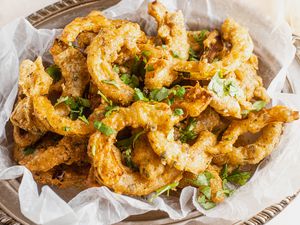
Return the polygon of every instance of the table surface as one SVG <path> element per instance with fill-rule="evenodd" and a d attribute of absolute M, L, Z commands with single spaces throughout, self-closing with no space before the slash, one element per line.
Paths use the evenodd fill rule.
<path fill-rule="evenodd" d="M 33 12 L 37 10 L 53 3 L 58 0 L 0 0 L 0 9 L 1 7 L 0 16 L 0 26 L 4 25 L 10 21 L 18 17 L 25 17 Z M 298 195 L 282 212 L 273 219 L 266 224 L 271 225 L 299 225 L 300 216 L 299 211 L 300 213 L 300 195 Z M 256 0 L 254 1 L 260 1 Z M 274 0 L 272 1 L 278 1 Z"/>

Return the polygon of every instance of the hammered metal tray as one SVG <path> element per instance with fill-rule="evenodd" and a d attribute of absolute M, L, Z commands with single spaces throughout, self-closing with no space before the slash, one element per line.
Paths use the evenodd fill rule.
<path fill-rule="evenodd" d="M 90 11 L 94 9 L 103 10 L 119 2 L 121 0 L 62 0 L 58 2 L 48 6 L 28 16 L 27 18 L 34 27 L 39 28 L 62 28 L 68 23 L 76 17 L 85 15 Z M 23 216 L 20 209 L 17 191 L 19 186 L 19 180 L 11 180 L 7 181 L 0 181 L 0 225 L 35 225 Z M 165 213 L 158 211 L 153 211 L 145 214 L 128 217 L 122 224 L 129 222 L 133 224 L 184 224 L 189 221 L 190 222 L 196 219 L 200 216 L 203 216 L 197 211 L 193 211 L 184 219 L 175 221 L 168 218 L 169 217 Z M 256 225 L 266 224 L 265 223 L 270 220 L 283 210 L 296 196 L 296 195 L 283 199 L 280 203 L 270 206 L 247 221 L 240 221 L 235 224 Z M 78 191 L 76 190 L 68 190 L 67 194 L 60 190 L 54 190 L 67 201 L 74 197 Z M 300 51 L 300 38 L 296 37 L 294 42 Z M 287 89 L 292 92 L 289 86 L 287 81 Z M 199 221 L 197 224 L 201 224 Z"/>

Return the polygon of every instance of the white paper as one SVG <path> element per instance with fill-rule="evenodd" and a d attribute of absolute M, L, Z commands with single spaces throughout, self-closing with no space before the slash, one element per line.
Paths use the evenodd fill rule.
<path fill-rule="evenodd" d="M 68 203 L 63 200 L 47 186 L 43 187 L 40 194 L 29 170 L 22 166 L 14 166 L 9 159 L 9 152 L 12 142 L 9 132 L 9 126 L 5 126 L 9 119 L 17 91 L 18 72 L 20 61 L 26 58 L 35 59 L 38 55 L 47 56 L 47 51 L 58 31 L 52 30 L 36 30 L 24 19 L 19 19 L 0 29 L 0 109 L 0 179 L 13 179 L 24 174 L 19 190 L 19 194 L 22 213 L 37 224 L 58 225 L 76 224 L 81 225 L 110 224 L 118 222 L 129 216 L 144 213 L 151 210 L 161 210 L 167 212 L 172 219 L 180 219 L 196 208 L 207 216 L 196 219 L 208 224 L 221 224 L 225 221 L 235 221 L 247 219 L 268 206 L 296 192 L 300 187 L 300 181 L 298 174 L 300 167 L 300 152 L 298 148 L 300 141 L 299 132 L 300 122 L 297 121 L 287 125 L 279 145 L 274 153 L 267 159 L 248 183 L 236 191 L 234 195 L 215 208 L 208 211 L 203 210 L 196 201 L 197 193 L 196 188 L 188 187 L 182 190 L 180 199 L 168 197 L 158 198 L 151 204 L 140 198 L 133 198 L 113 193 L 107 187 L 91 188 L 81 192 Z M 225 18 L 229 16 L 248 28 L 255 42 L 255 50 L 259 57 L 263 69 L 261 75 L 269 86 L 268 90 L 273 99 L 273 104 L 283 104 L 300 111 L 300 95 L 280 93 L 286 78 L 287 69 L 294 57 L 295 50 L 291 41 L 291 32 L 287 24 L 276 21 L 276 26 L 270 19 L 266 18 L 256 10 L 249 9 L 245 3 L 241 4 L 231 0 L 220 1 L 216 0 L 166 0 L 162 2 L 171 10 L 181 9 L 185 17 L 188 29 L 211 28 L 218 26 Z M 105 11 L 106 15 L 111 18 L 124 18 L 139 22 L 143 26 L 147 33 L 155 33 L 155 22 L 147 13 L 147 7 L 148 1 L 140 0 L 123 0 L 117 5 Z M 290 72 L 289 76 L 293 87 L 299 86 L 298 79 L 292 79 L 297 75 Z"/>

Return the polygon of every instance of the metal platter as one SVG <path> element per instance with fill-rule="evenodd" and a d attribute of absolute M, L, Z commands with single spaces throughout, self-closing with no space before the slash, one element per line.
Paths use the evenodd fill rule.
<path fill-rule="evenodd" d="M 62 0 L 58 2 L 48 6 L 28 16 L 27 18 L 34 27 L 39 28 L 62 28 L 68 23 L 76 17 L 85 15 L 90 11 L 94 9 L 103 10 L 119 2 L 121 0 Z M 8 181 L 0 181 L 0 225 L 35 225 L 23 216 L 20 210 L 18 196 L 19 180 L 10 180 Z M 187 217 L 182 220 L 175 221 L 168 218 L 167 214 L 159 211 L 154 211 L 144 214 L 130 217 L 123 221 L 122 224 L 182 224 L 188 221 L 192 221 L 202 215 L 197 211 L 191 212 Z M 244 222 L 238 222 L 238 224 L 257 225 L 264 224 L 279 213 L 294 199 L 296 195 L 294 195 L 283 200 L 279 203 L 269 207 L 253 217 L 249 220 Z M 68 190 L 68 194 L 64 191 L 54 189 L 56 192 L 67 201 L 74 197 L 78 192 L 78 190 Z M 286 89 L 292 92 L 287 81 Z M 299 47 L 300 45 L 300 41 L 298 41 Z"/>

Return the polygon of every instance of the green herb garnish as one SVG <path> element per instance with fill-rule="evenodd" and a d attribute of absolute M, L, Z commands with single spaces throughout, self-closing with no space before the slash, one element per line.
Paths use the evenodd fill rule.
<path fill-rule="evenodd" d="M 146 66 L 146 71 L 149 72 L 154 71 L 154 68 L 152 64 L 150 64 Z"/>
<path fill-rule="evenodd" d="M 62 75 L 61 76 L 61 71 L 59 67 L 56 65 L 52 65 L 48 67 L 45 71 L 50 75 L 53 80 L 54 84 L 55 83 L 60 80 Z"/>
<path fill-rule="evenodd" d="M 189 48 L 189 57 L 188 61 L 199 61 L 199 57 L 195 51 L 191 48 Z"/>
<path fill-rule="evenodd" d="M 126 74 L 122 74 L 120 78 L 123 82 L 133 88 L 135 88 L 139 86 L 139 78 L 137 76 L 133 75 Z"/>
<path fill-rule="evenodd" d="M 66 131 L 70 131 L 71 129 L 71 128 L 66 126 L 62 128 L 64 129 L 62 130 Z"/>
<path fill-rule="evenodd" d="M 114 111 L 118 111 L 119 109 L 119 107 L 118 106 L 110 105 L 105 108 L 105 112 L 104 116 L 107 117 Z"/>
<path fill-rule="evenodd" d="M 151 55 L 151 51 L 147 50 L 143 50 L 142 53 L 143 56 L 148 57 Z"/>
<path fill-rule="evenodd" d="M 179 116 L 183 115 L 184 113 L 183 109 L 179 108 L 176 108 L 174 111 L 174 115 Z"/>
<path fill-rule="evenodd" d="M 194 140 L 197 136 L 197 135 L 194 131 L 194 130 L 196 123 L 196 119 L 194 118 L 190 118 L 188 124 L 185 129 L 181 130 L 180 132 L 180 136 L 179 138 L 181 142 L 186 143 L 190 140 Z"/>
<path fill-rule="evenodd" d="M 102 80 L 101 82 L 111 85 L 115 86 L 116 88 L 120 89 L 120 86 L 116 81 L 112 80 Z"/>
<path fill-rule="evenodd" d="M 82 116 L 78 116 L 78 119 L 82 120 L 84 123 L 89 124 L 89 122 L 85 116 L 83 114 Z"/>
<path fill-rule="evenodd" d="M 134 100 L 137 101 L 141 100 L 142 101 L 148 101 L 150 100 L 146 97 L 145 96 L 143 92 L 138 88 L 134 88 L 135 93 L 134 94 Z"/>
<path fill-rule="evenodd" d="M 97 93 L 98 94 L 99 94 L 105 102 L 107 102 L 109 105 L 113 105 L 113 102 L 106 97 L 99 89 Z"/>
<path fill-rule="evenodd" d="M 251 173 L 249 172 L 244 172 L 240 171 L 237 169 L 233 171 L 227 178 L 228 181 L 235 184 L 241 185 L 241 186 L 247 183 L 247 182 L 250 178 L 251 177 Z"/>
<path fill-rule="evenodd" d="M 24 149 L 23 150 L 23 154 L 26 156 L 31 154 L 35 152 L 34 151 L 37 149 L 33 148 L 35 147 L 29 146 Z"/>
<path fill-rule="evenodd" d="M 212 91 L 220 97 L 230 96 L 233 97 L 239 97 L 244 96 L 244 93 L 242 89 L 241 89 L 236 81 L 236 80 L 230 78 L 228 79 L 222 79 L 222 76 L 220 72 L 217 72 L 213 77 L 210 82 L 208 86 L 208 89 Z"/>
<path fill-rule="evenodd" d="M 113 71 L 117 73 L 118 75 L 120 71 L 120 70 L 118 65 L 115 64 L 113 67 Z"/>
<path fill-rule="evenodd" d="M 180 57 L 177 52 L 173 51 L 171 51 L 173 57 L 176 58 L 180 58 Z"/>
<path fill-rule="evenodd" d="M 149 96 L 151 100 L 158 101 L 160 102 L 161 101 L 167 98 L 169 94 L 169 89 L 168 89 L 164 87 L 160 89 L 156 89 L 150 92 L 150 96 Z"/>
<path fill-rule="evenodd" d="M 267 103 L 264 101 L 257 101 L 255 102 L 254 102 L 252 106 L 254 112 L 255 111 L 259 111 L 265 107 Z"/>
<path fill-rule="evenodd" d="M 117 132 L 114 129 L 99 121 L 95 121 L 94 123 L 94 127 L 102 133 L 106 135 L 107 136 L 111 135 Z"/>
<path fill-rule="evenodd" d="M 175 189 L 179 184 L 179 182 L 175 182 L 170 184 L 169 184 L 157 190 L 156 189 L 155 195 L 154 193 L 148 201 L 150 202 L 153 202 L 153 200 L 165 192 L 169 193 L 169 191 Z"/>

